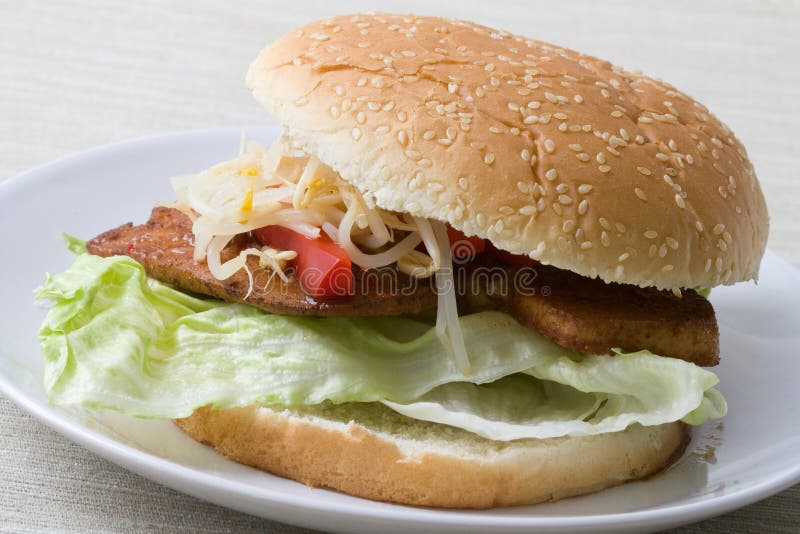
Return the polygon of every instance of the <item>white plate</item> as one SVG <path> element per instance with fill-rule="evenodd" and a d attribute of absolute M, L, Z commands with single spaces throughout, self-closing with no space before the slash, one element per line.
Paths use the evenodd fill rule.
<path fill-rule="evenodd" d="M 377 503 L 303 485 L 232 463 L 181 434 L 170 422 L 136 420 L 114 414 L 55 409 L 47 404 L 41 384 L 42 368 L 36 333 L 45 311 L 32 303 L 32 290 L 43 282 L 44 272 L 59 272 L 72 261 L 60 238 L 61 231 L 85 238 L 128 221 L 144 222 L 154 201 L 172 199 L 167 177 L 198 170 L 236 154 L 241 130 L 231 128 L 173 134 L 136 140 L 94 149 L 41 167 L 0 185 L 0 241 L 4 250 L 2 299 L 0 303 L 0 390 L 33 415 L 71 439 L 118 464 L 172 488 L 241 511 L 312 528 L 349 532 L 406 532 L 411 528 L 458 532 L 470 531 L 513 532 L 540 530 L 569 532 L 651 530 L 692 522 L 746 505 L 800 482 L 800 359 L 800 273 L 771 252 L 765 257 L 759 285 L 745 284 L 714 290 L 711 299 L 717 311 L 721 331 L 722 363 L 717 369 L 730 411 L 726 419 L 697 428 L 686 456 L 666 472 L 647 481 L 634 483 L 593 495 L 543 505 L 484 511 L 444 511 Z M 248 137 L 268 142 L 278 131 L 273 128 L 251 128 Z"/>

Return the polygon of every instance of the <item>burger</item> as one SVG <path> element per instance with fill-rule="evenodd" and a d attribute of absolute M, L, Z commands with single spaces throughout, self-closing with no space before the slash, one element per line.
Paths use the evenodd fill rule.
<path fill-rule="evenodd" d="M 52 404 L 114 410 L 136 417 L 172 419 L 190 436 L 236 461 L 308 484 L 377 500 L 423 506 L 481 508 L 541 502 L 591 492 L 658 473 L 682 455 L 691 427 L 724 415 L 726 406 L 711 368 L 719 361 L 719 332 L 707 289 L 757 278 L 768 230 L 765 201 L 743 145 L 703 105 L 666 83 L 577 52 L 469 22 L 411 15 L 339 15 L 310 23 L 265 47 L 251 65 L 245 82 L 256 98 L 283 126 L 283 133 L 266 146 L 244 142 L 238 156 L 201 172 L 172 178 L 175 200 L 158 204 L 145 224 L 120 226 L 85 242 L 68 240 L 78 256 L 66 272 L 48 277 L 37 296 L 54 301 L 39 334 L 46 363 L 45 386 Z"/>

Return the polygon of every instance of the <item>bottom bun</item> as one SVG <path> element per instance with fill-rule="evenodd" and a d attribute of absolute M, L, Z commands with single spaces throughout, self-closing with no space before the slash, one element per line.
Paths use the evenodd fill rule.
<path fill-rule="evenodd" d="M 273 409 L 254 406 L 223 410 L 200 409 L 176 423 L 193 439 L 211 445 L 231 459 L 311 486 L 326 487 L 364 498 L 412 505 L 457 508 L 484 508 L 539 503 L 592 492 L 651 475 L 663 469 L 681 454 L 688 440 L 687 426 L 679 422 L 650 427 L 634 425 L 623 431 L 593 436 L 519 440 L 508 442 L 492 441 L 454 427 L 407 418 L 377 403 L 354 403 L 339 405 L 325 404 L 300 410 Z"/>

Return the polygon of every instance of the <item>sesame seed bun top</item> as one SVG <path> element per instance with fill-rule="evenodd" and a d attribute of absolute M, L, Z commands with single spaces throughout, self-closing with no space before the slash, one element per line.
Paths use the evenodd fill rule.
<path fill-rule="evenodd" d="M 258 100 L 288 129 L 296 142 L 336 170 L 379 207 L 445 221 L 468 234 L 490 239 L 497 247 L 584 275 L 636 285 L 674 288 L 728 284 L 756 278 L 768 235 L 767 206 L 743 146 L 726 127 L 701 104 L 666 83 L 563 48 L 463 21 L 423 16 L 378 14 L 336 16 L 311 23 L 266 46 L 251 65 L 246 82 Z"/>

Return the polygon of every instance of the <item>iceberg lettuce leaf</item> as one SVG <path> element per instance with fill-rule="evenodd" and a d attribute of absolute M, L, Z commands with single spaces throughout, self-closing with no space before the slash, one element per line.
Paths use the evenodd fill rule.
<path fill-rule="evenodd" d="M 140 264 L 124 256 L 104 258 L 81 253 L 67 271 L 47 278 L 36 297 L 55 302 L 38 333 L 45 359 L 45 388 L 52 404 L 114 410 L 138 417 L 179 418 L 204 405 L 226 408 L 256 404 L 287 407 L 318 404 L 326 400 L 336 403 L 383 401 L 399 412 L 432 421 L 432 412 L 449 414 L 441 422 L 477 431 L 477 421 L 498 423 L 490 432 L 494 439 L 605 432 L 636 422 L 655 424 L 685 418 L 694 424 L 719 414 L 724 401 L 712 388 L 717 381 L 715 374 L 680 360 L 662 358 L 646 352 L 610 357 L 581 355 L 557 346 L 501 312 L 484 312 L 460 318 L 474 372 L 465 377 L 442 352 L 441 344 L 429 324 L 408 318 L 316 318 L 273 315 L 245 305 L 195 297 L 148 278 Z"/>

